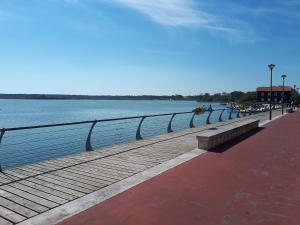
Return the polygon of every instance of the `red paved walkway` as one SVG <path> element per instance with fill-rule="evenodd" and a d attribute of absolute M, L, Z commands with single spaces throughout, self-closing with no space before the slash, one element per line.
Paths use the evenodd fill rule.
<path fill-rule="evenodd" d="M 61 225 L 145 225 L 256 225 L 300 225 L 300 111 L 274 121 L 265 128 L 249 138 L 231 147 L 222 153 L 206 153 L 161 175 L 139 185 L 61 223 Z"/>

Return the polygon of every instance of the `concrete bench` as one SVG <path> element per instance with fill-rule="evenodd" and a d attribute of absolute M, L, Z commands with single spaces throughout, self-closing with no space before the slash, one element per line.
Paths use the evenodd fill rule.
<path fill-rule="evenodd" d="M 247 119 L 249 120 L 245 120 L 230 124 L 221 127 L 215 128 L 213 128 L 204 132 L 197 136 L 198 144 L 198 148 L 200 149 L 209 150 L 222 144 L 242 135 L 256 128 L 258 128 L 259 122 L 259 120 L 255 119 Z"/>

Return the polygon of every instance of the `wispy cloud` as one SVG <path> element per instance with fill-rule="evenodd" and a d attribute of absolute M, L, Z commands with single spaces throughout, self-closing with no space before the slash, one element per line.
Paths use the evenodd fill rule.
<path fill-rule="evenodd" d="M 207 4 L 207 1 L 189 0 L 158 0 L 154 1 L 144 0 L 110 0 L 109 3 L 125 7 L 131 8 L 143 14 L 153 21 L 164 26 L 173 27 L 178 27 L 203 30 L 209 32 L 213 37 L 218 38 L 220 37 L 228 40 L 232 43 L 241 42 L 255 42 L 261 39 L 252 25 L 246 21 L 232 19 L 230 15 L 221 14 L 222 16 L 215 12 L 208 10 L 204 5 L 214 6 L 215 8 L 219 8 L 219 4 L 213 3 Z M 108 3 L 108 0 L 100 0 L 100 1 Z"/>
<path fill-rule="evenodd" d="M 215 16 L 209 13 L 205 12 L 197 7 L 197 2 L 193 0 L 158 0 L 154 1 L 144 0 L 113 0 L 109 2 L 111 2 L 119 4 L 136 10 L 142 13 L 155 22 L 167 26 L 178 27 L 199 28 L 203 28 L 228 32 L 234 31 L 234 28 L 228 26 L 222 25 L 222 21 Z"/>
<path fill-rule="evenodd" d="M 211 34 L 214 38 L 226 39 L 233 43 L 246 42 L 255 42 L 267 39 L 267 35 L 263 27 L 266 25 L 272 25 L 276 23 L 278 26 L 286 24 L 297 24 L 300 17 L 300 0 L 275 0 L 271 6 L 268 0 L 262 0 L 259 4 L 248 2 L 245 3 L 235 2 L 231 0 L 221 2 L 217 0 L 126 0 L 50 0 L 52 1 L 63 2 L 72 5 L 79 5 L 83 7 L 91 8 L 96 11 L 99 10 L 105 17 L 105 13 L 99 8 L 95 7 L 96 3 L 109 5 L 115 7 L 129 8 L 143 15 L 151 21 L 166 27 L 177 28 L 185 28 L 207 32 Z M 112 23 L 114 23 L 114 18 L 109 18 Z"/>

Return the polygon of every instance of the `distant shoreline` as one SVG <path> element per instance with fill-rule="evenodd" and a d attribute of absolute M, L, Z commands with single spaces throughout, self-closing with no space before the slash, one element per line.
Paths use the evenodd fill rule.
<path fill-rule="evenodd" d="M 180 95 L 173 95 L 169 96 L 165 95 L 162 96 L 146 95 L 133 96 L 129 95 L 120 96 L 106 95 L 72 95 L 50 94 L 0 94 L 0 99 L 4 99 L 35 100 L 162 100 L 183 101 L 197 101 L 196 96 L 190 96 L 184 97 Z"/>

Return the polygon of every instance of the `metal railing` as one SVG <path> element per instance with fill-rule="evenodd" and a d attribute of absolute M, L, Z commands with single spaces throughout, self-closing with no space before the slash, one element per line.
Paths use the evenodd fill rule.
<path fill-rule="evenodd" d="M 153 122 L 148 126 L 143 125 L 152 118 L 160 118 L 164 117 L 166 119 L 160 120 L 156 119 L 158 123 L 154 130 L 158 128 L 163 128 L 163 122 L 167 122 L 165 128 L 165 132 L 170 133 L 174 131 L 174 120 L 180 116 L 184 116 L 186 121 L 184 128 L 192 128 L 196 127 L 195 121 L 197 116 L 203 116 L 202 121 L 206 124 L 212 123 L 212 113 L 220 113 L 214 116 L 214 122 L 226 120 L 230 120 L 234 118 L 239 118 L 242 116 L 251 115 L 251 113 L 242 113 L 238 110 L 228 109 L 217 109 L 213 110 L 206 110 L 204 113 L 198 114 L 194 112 L 182 112 L 148 115 L 108 119 L 73 122 L 41 125 L 6 128 L 0 128 L 0 170 L 2 170 L 1 164 L 4 161 L 10 162 L 5 167 L 11 167 L 29 163 L 42 161 L 48 159 L 70 154 L 80 151 L 92 151 L 96 148 L 92 145 L 93 134 L 103 140 L 107 140 L 106 145 L 118 143 L 123 143 L 132 140 L 143 140 L 142 128 L 147 128 L 151 131 Z M 95 129 L 96 125 L 100 125 L 100 135 L 95 134 Z M 151 136 L 161 134 L 158 132 L 151 132 Z M 48 130 L 54 128 L 64 128 L 61 130 Z M 81 146 L 82 137 L 85 143 L 84 146 Z M 134 125 L 129 125 L 130 121 L 134 121 Z M 61 144 L 60 140 L 65 140 L 65 143 Z M 56 153 L 53 153 L 49 150 L 56 150 Z M 9 136 L 14 132 L 18 134 Z M 28 149 L 23 149 L 26 144 Z M 85 127 L 74 127 L 80 125 Z M 25 134 L 20 134 L 20 132 L 26 132 Z M 41 130 L 46 130 L 45 134 Z M 228 117 L 225 117 L 225 111 Z M 121 135 L 126 137 L 120 138 Z M 182 122 L 180 127 L 183 127 Z M 125 126 L 124 128 L 119 128 Z M 130 133 L 135 132 L 135 134 Z"/>

